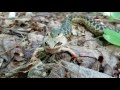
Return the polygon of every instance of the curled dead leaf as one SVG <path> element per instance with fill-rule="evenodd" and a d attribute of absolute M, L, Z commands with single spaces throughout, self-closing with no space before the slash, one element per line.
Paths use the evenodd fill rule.
<path fill-rule="evenodd" d="M 101 64 L 99 61 L 97 61 L 92 65 L 91 69 L 98 71 L 100 70 Z"/>
<path fill-rule="evenodd" d="M 104 73 L 108 75 L 113 76 L 113 70 L 110 65 L 106 64 L 104 68 Z"/>

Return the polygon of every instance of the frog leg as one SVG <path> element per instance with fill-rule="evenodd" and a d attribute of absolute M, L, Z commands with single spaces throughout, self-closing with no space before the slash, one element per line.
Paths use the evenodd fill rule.
<path fill-rule="evenodd" d="M 44 51 L 44 47 L 40 47 L 42 48 L 36 48 L 34 52 L 33 53 L 32 57 L 37 57 L 38 53 L 42 51 Z"/>
<path fill-rule="evenodd" d="M 72 49 L 64 47 L 63 48 L 62 46 L 61 51 L 65 51 L 69 52 L 72 56 L 73 58 L 77 58 L 78 56 Z"/>

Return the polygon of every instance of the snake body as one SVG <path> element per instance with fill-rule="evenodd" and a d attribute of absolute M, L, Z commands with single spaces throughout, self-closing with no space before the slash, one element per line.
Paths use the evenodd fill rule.
<path fill-rule="evenodd" d="M 45 50 L 50 53 L 54 53 L 60 51 L 63 46 L 67 44 L 68 40 L 67 42 L 67 38 L 68 38 L 73 34 L 72 32 L 73 28 L 72 30 L 72 24 L 75 23 L 79 23 L 83 24 L 86 28 L 96 36 L 100 36 L 105 32 L 102 32 L 106 29 L 115 30 L 113 31 L 120 32 L 119 30 L 116 30 L 112 28 L 102 24 L 99 22 L 93 19 L 86 16 L 81 15 L 77 15 L 74 14 L 70 15 L 64 19 L 64 21 L 62 23 L 61 27 L 57 28 L 55 28 L 52 30 L 51 31 L 48 35 L 47 33 L 47 37 L 46 35 L 43 41 L 43 45 Z"/>
<path fill-rule="evenodd" d="M 75 22 L 83 24 L 86 28 L 96 36 L 99 36 L 103 34 L 103 30 L 108 29 L 113 30 L 117 32 L 119 32 L 119 31 L 108 26 L 104 25 L 97 21 L 93 19 L 86 16 L 74 14 L 73 15 L 69 15 L 69 16 L 64 19 L 66 20 L 64 20 L 62 25 L 60 26 L 62 27 L 56 30 L 52 30 L 51 34 L 54 38 L 55 37 L 61 33 L 62 33 L 66 36 L 69 36 L 71 34 L 72 30 L 72 23 Z"/>

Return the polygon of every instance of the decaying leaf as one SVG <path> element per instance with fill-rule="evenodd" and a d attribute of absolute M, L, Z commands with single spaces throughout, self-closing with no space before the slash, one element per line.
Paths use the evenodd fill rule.
<path fill-rule="evenodd" d="M 38 34 L 38 35 L 34 33 L 30 33 L 29 35 L 28 33 L 28 39 L 32 47 L 37 47 L 41 46 L 41 45 L 43 41 L 44 36 Z"/>
<path fill-rule="evenodd" d="M 79 65 L 87 68 L 90 68 L 92 65 L 93 67 L 93 65 L 96 61 L 96 59 L 89 57 L 80 57 L 80 61 L 78 58 L 77 61 L 81 64 Z M 82 59 L 82 63 L 81 61 Z"/>
<path fill-rule="evenodd" d="M 104 68 L 104 73 L 108 75 L 113 76 L 113 69 L 109 66 L 111 65 L 106 64 Z"/>
<path fill-rule="evenodd" d="M 85 68 L 81 66 L 75 65 L 75 64 L 64 61 L 62 61 L 61 64 L 68 70 L 72 73 L 76 73 L 74 74 L 78 76 L 79 74 L 79 78 L 112 78 L 112 77 L 106 74 L 95 71 L 91 69 Z"/>
<path fill-rule="evenodd" d="M 97 61 L 92 65 L 91 69 L 98 71 L 100 70 L 101 64 L 99 61 Z"/>
<path fill-rule="evenodd" d="M 8 18 L 10 12 L 0 12 L 0 19 L 1 17 L 0 23 L 1 27 L 0 28 L 0 69 L 1 69 L 0 73 L 0 77 L 10 77 L 14 78 L 24 76 L 22 77 L 35 78 L 112 78 L 114 77 L 119 78 L 120 74 L 119 66 L 120 54 L 120 47 L 104 44 L 107 42 L 97 37 L 95 37 L 94 34 L 89 31 L 89 28 L 87 28 L 80 22 L 74 23 L 74 19 L 73 18 L 72 27 L 72 33 L 71 37 L 68 38 L 68 43 L 64 46 L 70 49 L 71 50 L 78 55 L 72 62 L 72 60 L 71 54 L 70 56 L 68 52 L 61 52 L 53 54 L 47 53 L 49 52 L 44 51 L 43 42 L 44 37 L 48 31 L 50 33 L 53 28 L 58 29 L 60 28 L 62 24 L 64 19 L 69 15 L 73 13 L 74 12 L 16 12 L 15 18 L 11 18 L 14 17 Z M 105 20 L 109 22 L 105 22 L 106 25 L 114 27 L 114 25 L 107 20 L 103 16 L 99 16 L 99 14 L 95 14 L 98 16 L 92 16 L 94 15 L 90 12 L 77 12 L 75 13 L 86 15 L 91 18 L 95 19 L 99 22 L 100 22 L 105 19 Z M 117 28 L 119 29 L 119 24 L 116 24 Z"/>

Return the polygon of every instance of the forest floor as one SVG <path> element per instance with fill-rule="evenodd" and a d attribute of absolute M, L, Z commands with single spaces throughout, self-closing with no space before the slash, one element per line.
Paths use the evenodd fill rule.
<path fill-rule="evenodd" d="M 2 13 L 1 11 L 0 16 L 1 20 L 0 21 L 0 78 L 119 78 L 120 74 L 119 70 L 120 66 L 120 47 L 113 45 L 109 44 L 108 42 L 103 39 L 96 38 L 91 32 L 82 25 L 73 25 L 74 32 L 72 33 L 74 34 L 71 39 L 68 43 L 67 46 L 72 50 L 79 55 L 77 58 L 73 59 L 71 55 L 69 53 L 65 52 L 59 52 L 54 54 L 50 54 L 44 51 L 42 51 L 34 55 L 36 48 L 41 47 L 42 47 L 44 37 L 46 34 L 46 32 L 50 32 L 50 30 L 54 27 L 59 27 L 62 23 L 62 22 L 67 15 L 71 14 L 71 12 L 32 12 L 34 13 L 21 12 L 17 13 L 16 17 L 12 19 L 8 18 L 8 13 Z M 105 21 L 109 20 L 102 16 L 95 16 L 90 13 L 89 12 L 90 17 L 95 19 L 99 19 Z M 105 25 L 108 25 L 113 27 L 117 26 L 118 29 L 120 25 L 120 24 L 114 25 L 113 24 L 109 22 L 105 22 Z M 85 15 L 89 13 L 86 12 L 80 12 L 80 13 Z"/>

